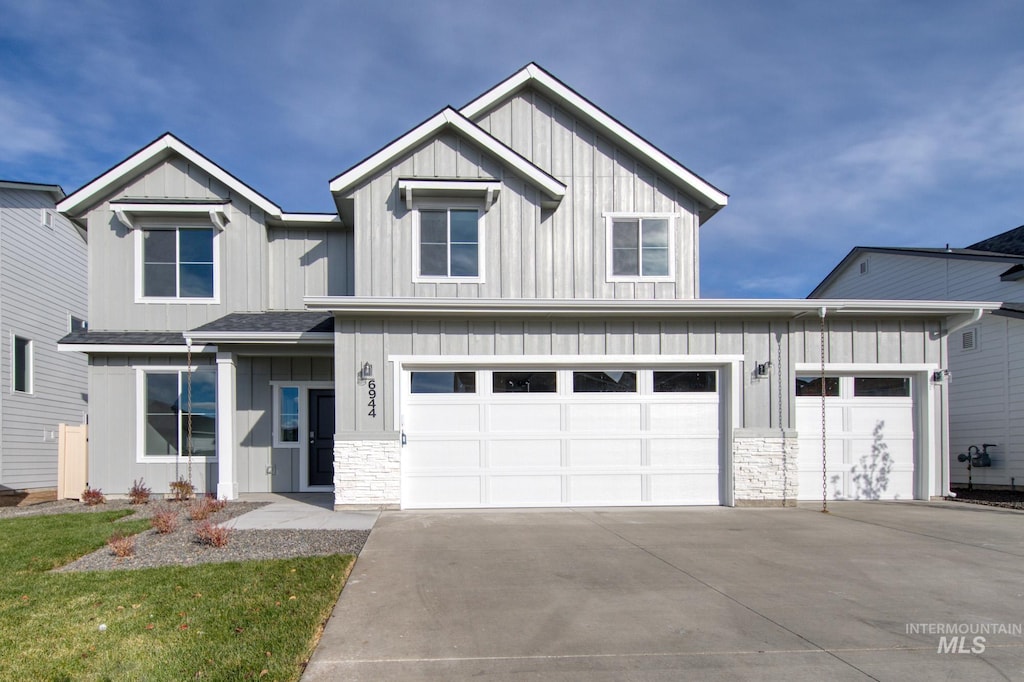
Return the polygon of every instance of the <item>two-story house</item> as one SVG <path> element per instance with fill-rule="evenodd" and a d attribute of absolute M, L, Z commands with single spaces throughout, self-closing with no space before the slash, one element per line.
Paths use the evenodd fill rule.
<path fill-rule="evenodd" d="M 62 188 L 55 185 L 0 180 L 0 504 L 53 497 L 58 481 L 58 428 L 60 424 L 84 424 L 87 406 L 87 362 L 81 355 L 57 354 L 57 341 L 69 333 L 86 327 L 86 234 L 54 209 L 57 202 L 65 197 Z"/>
<path fill-rule="evenodd" d="M 971 322 L 949 337 L 948 350 L 952 380 L 949 388 L 951 480 L 958 485 L 967 484 L 969 475 L 975 485 L 1011 488 L 1024 485 L 1024 225 L 962 248 L 855 247 L 814 290 L 809 297 L 826 299 L 841 297 L 963 300 L 980 299 L 1005 302 L 999 310 Z M 971 451 L 971 445 L 988 452 L 988 466 L 974 467 L 968 473 L 967 464 L 958 457 Z"/>
<path fill-rule="evenodd" d="M 790 504 L 798 497 L 821 498 L 823 462 L 830 498 L 925 498 L 945 492 L 944 330 L 987 304 L 831 301 L 709 300 L 699 298 L 699 230 L 727 201 L 726 195 L 533 63 L 459 109 L 445 108 L 330 181 L 336 213 L 290 214 L 178 139 L 166 134 L 61 201 L 60 210 L 89 230 L 91 329 L 67 337 L 61 347 L 90 356 L 91 481 L 109 493 L 123 492 L 140 476 L 159 490 L 190 470 L 197 483 L 225 498 L 261 491 L 332 491 L 338 508 L 727 504 Z M 823 409 L 829 437 L 821 439 Z"/>

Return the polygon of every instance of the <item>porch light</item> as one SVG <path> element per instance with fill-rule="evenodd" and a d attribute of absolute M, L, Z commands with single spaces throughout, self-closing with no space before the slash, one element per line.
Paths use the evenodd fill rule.
<path fill-rule="evenodd" d="M 370 362 L 364 362 L 359 372 L 358 376 L 359 380 L 364 381 L 368 380 L 373 379 L 373 370 L 372 366 Z"/>

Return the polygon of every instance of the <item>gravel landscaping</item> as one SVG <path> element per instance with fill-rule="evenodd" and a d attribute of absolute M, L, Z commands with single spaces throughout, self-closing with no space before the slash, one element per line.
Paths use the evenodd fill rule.
<path fill-rule="evenodd" d="M 993 490 L 979 489 L 969 490 L 965 488 L 953 488 L 956 497 L 946 497 L 947 500 L 1013 509 L 1024 510 L 1024 491 L 1014 490 Z"/>
<path fill-rule="evenodd" d="M 129 509 L 136 513 L 126 518 L 149 518 L 162 510 L 171 510 L 177 513 L 179 525 L 175 531 L 162 535 L 151 529 L 135 535 L 135 555 L 124 558 L 116 557 L 108 546 L 56 570 L 73 571 L 119 570 L 150 568 L 174 565 L 189 566 L 198 564 L 340 554 L 358 554 L 369 535 L 369 531 L 345 530 L 231 530 L 228 543 L 222 548 L 202 544 L 196 540 L 196 529 L 202 522 L 190 520 L 188 514 L 190 503 L 155 501 L 141 505 L 132 505 L 126 500 L 111 500 L 104 504 L 88 506 L 70 499 L 22 507 L 0 508 L 0 519 L 42 514 L 85 513 Z M 223 510 L 213 513 L 208 519 L 214 523 L 219 523 L 266 505 L 266 502 L 230 502 Z"/>

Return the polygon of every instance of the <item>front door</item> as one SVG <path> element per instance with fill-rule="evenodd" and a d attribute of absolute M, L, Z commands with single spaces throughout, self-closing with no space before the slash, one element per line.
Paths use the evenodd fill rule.
<path fill-rule="evenodd" d="M 308 486 L 333 486 L 333 476 L 335 423 L 335 398 L 333 390 L 309 390 L 309 405 Z"/>

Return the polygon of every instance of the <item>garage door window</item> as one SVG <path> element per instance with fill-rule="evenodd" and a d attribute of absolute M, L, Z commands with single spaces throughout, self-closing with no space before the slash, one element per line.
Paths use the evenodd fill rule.
<path fill-rule="evenodd" d="M 637 389 L 636 371 L 607 371 L 573 371 L 573 393 L 617 393 L 628 392 L 635 393 Z"/>
<path fill-rule="evenodd" d="M 910 380 L 906 377 L 854 377 L 854 397 L 910 397 Z"/>
<path fill-rule="evenodd" d="M 707 371 L 654 371 L 654 393 L 703 393 L 716 391 L 716 373 Z"/>
<path fill-rule="evenodd" d="M 796 395 L 802 397 L 820 397 L 822 394 L 821 377 L 796 377 Z M 839 389 L 840 383 L 838 377 L 827 377 L 825 381 L 826 396 L 831 397 L 837 397 L 841 394 Z"/>
<path fill-rule="evenodd" d="M 539 372 L 508 372 L 494 371 L 492 386 L 494 394 L 505 393 L 557 393 L 557 373 L 549 371 Z"/>
<path fill-rule="evenodd" d="M 413 371 L 411 375 L 411 394 L 442 394 L 465 393 L 476 393 L 476 372 L 431 372 Z"/>

